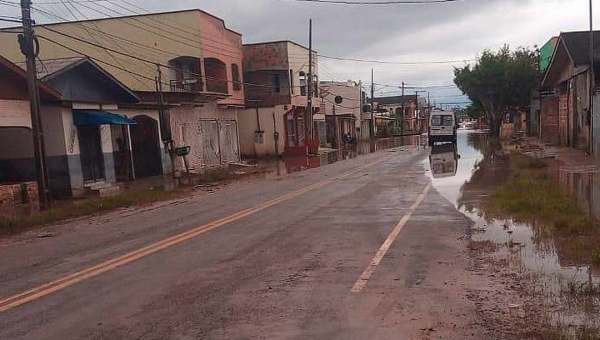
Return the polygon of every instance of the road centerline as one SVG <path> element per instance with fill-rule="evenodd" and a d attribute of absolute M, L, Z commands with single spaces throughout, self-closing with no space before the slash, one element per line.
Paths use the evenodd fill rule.
<path fill-rule="evenodd" d="M 201 235 L 210 231 L 229 224 L 281 203 L 285 202 L 309 192 L 333 183 L 337 181 L 351 176 L 367 168 L 385 161 L 385 158 L 364 165 L 335 177 L 312 184 L 270 200 L 222 218 L 202 225 L 154 243 L 101 263 L 70 274 L 58 279 L 7 297 L 0 300 L 0 313 L 4 312 L 49 295 L 117 268 L 128 264 Z"/>
<path fill-rule="evenodd" d="M 394 228 L 377 252 L 367 267 L 356 282 L 351 290 L 352 293 L 362 293 L 366 287 L 374 272 L 379 265 L 402 230 L 424 200 L 432 187 L 432 182 L 429 182 L 413 205 L 410 208 L 408 212 L 404 215 L 400 221 Z"/>

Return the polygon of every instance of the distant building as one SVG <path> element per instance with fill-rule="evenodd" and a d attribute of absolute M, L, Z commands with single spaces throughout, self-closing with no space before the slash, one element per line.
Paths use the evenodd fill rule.
<path fill-rule="evenodd" d="M 428 122 L 428 115 L 429 109 L 427 101 L 417 95 L 406 95 L 404 96 L 392 96 L 375 98 L 375 111 L 386 115 L 395 119 L 394 127 L 395 133 L 416 133 L 426 131 Z"/>
<path fill-rule="evenodd" d="M 363 131 L 362 127 L 361 110 L 362 112 L 361 85 L 358 83 L 350 80 L 345 82 L 321 81 L 320 88 L 322 101 L 321 110 L 326 116 L 326 121 L 327 131 L 325 140 L 321 139 L 321 144 L 324 145 L 338 147 L 342 140 L 342 135 L 349 135 L 357 139 L 364 139 L 365 136 L 369 137 L 369 130 Z M 342 101 L 339 103 L 336 102 L 336 98 Z"/>
<path fill-rule="evenodd" d="M 323 132 L 325 119 L 324 115 L 319 114 L 320 104 L 318 85 L 318 64 L 317 53 L 313 51 L 313 113 L 308 113 L 308 102 L 309 56 L 309 49 L 292 41 L 278 41 L 243 45 L 243 62 L 244 78 L 247 83 L 245 87 L 246 109 L 239 112 L 240 133 L 242 154 L 249 157 L 259 157 L 279 155 L 307 155 L 309 144 L 314 143 Z"/>

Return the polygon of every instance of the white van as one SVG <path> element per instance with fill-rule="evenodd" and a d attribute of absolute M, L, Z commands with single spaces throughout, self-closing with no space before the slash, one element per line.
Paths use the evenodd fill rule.
<path fill-rule="evenodd" d="M 457 127 L 456 118 L 454 112 L 450 111 L 434 111 L 430 113 L 429 130 L 429 145 L 432 146 L 436 143 L 456 143 L 457 137 Z"/>

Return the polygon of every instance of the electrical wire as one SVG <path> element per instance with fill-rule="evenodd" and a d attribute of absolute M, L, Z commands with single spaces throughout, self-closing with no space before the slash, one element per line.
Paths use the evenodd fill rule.
<path fill-rule="evenodd" d="M 367 63 L 383 64 L 402 65 L 423 65 L 446 64 L 450 64 L 464 62 L 470 62 L 478 60 L 476 59 L 450 60 L 442 61 L 435 61 L 413 62 L 404 62 L 388 61 L 374 60 L 353 58 L 349 58 L 335 57 L 324 55 L 319 55 L 320 58 L 342 61 L 362 62 Z"/>
<path fill-rule="evenodd" d="M 122 68 L 118 66 L 97 58 L 95 58 L 75 49 L 69 47 L 52 39 L 42 36 L 38 35 L 38 37 L 44 40 L 48 41 L 79 55 L 83 56 L 92 60 L 96 62 L 104 64 L 115 68 L 127 73 L 138 76 L 145 79 L 155 82 L 157 80 L 154 78 L 148 77 L 144 75 Z M 161 82 L 161 84 L 169 86 L 169 83 Z M 152 87 L 149 87 L 150 90 L 153 90 Z"/>

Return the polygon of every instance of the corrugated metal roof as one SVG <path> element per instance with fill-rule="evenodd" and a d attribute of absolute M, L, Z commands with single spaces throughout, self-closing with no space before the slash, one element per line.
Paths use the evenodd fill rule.
<path fill-rule="evenodd" d="M 38 78 L 43 80 L 45 78 L 54 74 L 58 72 L 66 69 L 77 64 L 86 59 L 85 57 L 72 57 L 70 58 L 66 58 L 43 60 L 36 60 L 36 66 L 37 70 Z M 25 70 L 26 66 L 25 61 L 17 64 L 20 67 Z"/>
<path fill-rule="evenodd" d="M 561 34 L 561 39 L 564 43 L 575 65 L 585 65 L 589 64 L 590 56 L 589 58 L 590 35 L 590 31 L 582 31 L 578 32 L 566 32 Z M 600 49 L 600 31 L 594 31 L 594 50 Z"/>

